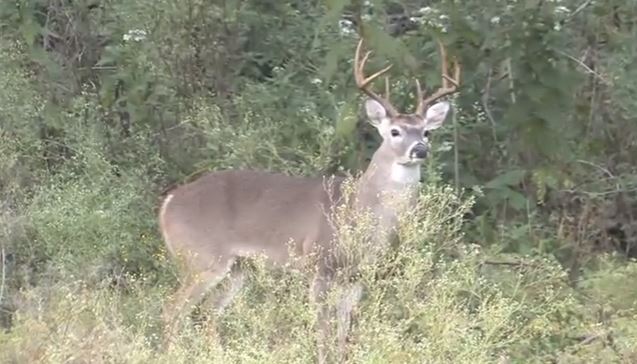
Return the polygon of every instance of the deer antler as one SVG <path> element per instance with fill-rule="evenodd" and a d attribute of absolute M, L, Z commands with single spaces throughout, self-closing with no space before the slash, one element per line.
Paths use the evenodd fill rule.
<path fill-rule="evenodd" d="M 422 115 L 426 107 L 434 101 L 442 97 L 452 94 L 456 92 L 460 82 L 461 67 L 455 58 L 452 62 L 453 66 L 453 75 L 450 75 L 448 69 L 448 62 L 446 49 L 442 42 L 438 41 L 440 51 L 441 63 L 441 68 L 442 86 L 435 92 L 431 95 L 425 98 L 424 91 L 421 89 L 420 82 L 416 80 L 418 103 L 416 110 L 416 114 L 420 114 Z"/>
<path fill-rule="evenodd" d="M 354 75 L 358 88 L 371 98 L 380 103 L 385 109 L 389 116 L 397 116 L 399 113 L 393 106 L 389 100 L 389 90 L 387 77 L 385 80 L 386 82 L 386 99 L 380 96 L 371 90 L 369 86 L 374 80 L 387 72 L 392 66 L 392 64 L 384 68 L 368 77 L 364 77 L 364 67 L 372 51 L 367 52 L 361 61 L 360 55 L 363 42 L 363 38 L 361 38 L 357 46 L 354 61 Z"/>

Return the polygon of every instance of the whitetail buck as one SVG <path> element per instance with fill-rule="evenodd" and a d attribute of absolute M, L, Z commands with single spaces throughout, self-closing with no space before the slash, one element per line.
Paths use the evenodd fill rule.
<path fill-rule="evenodd" d="M 290 262 L 291 254 L 303 257 L 313 256 L 313 279 L 310 291 L 313 301 L 319 303 L 318 316 L 319 335 L 318 362 L 326 362 L 326 351 L 322 344 L 330 333 L 328 321 L 332 311 L 327 309 L 324 301 L 326 292 L 332 287 L 339 266 L 337 233 L 326 213 L 333 209 L 341 197 L 342 178 L 334 177 L 327 185 L 324 178 L 305 178 L 265 172 L 228 170 L 210 173 L 169 192 L 162 205 L 159 217 L 161 230 L 169 252 L 174 256 L 183 256 L 188 273 L 185 280 L 172 301 L 166 304 L 163 312 L 167 330 L 165 339 L 170 340 L 174 330 L 176 320 L 202 300 L 205 294 L 225 278 L 230 282 L 215 298 L 217 311 L 222 311 L 241 287 L 246 276 L 237 261 L 261 253 L 273 263 L 284 264 Z M 379 221 L 377 239 L 372 243 L 387 246 L 394 237 L 398 212 L 386 205 L 381 197 L 385 193 L 407 191 L 418 185 L 421 173 L 420 168 L 429 150 L 428 131 L 441 127 L 450 107 L 448 102 L 430 103 L 457 91 L 461 66 L 453 61 L 453 74 L 449 73 L 445 47 L 439 42 L 442 61 L 442 87 L 427 98 L 416 80 L 418 103 L 415 113 L 401 114 L 391 105 L 388 94 L 383 98 L 370 89 L 370 83 L 390 69 L 391 65 L 368 77 L 364 77 L 364 66 L 371 52 L 367 52 L 361 60 L 362 38 L 357 47 L 354 60 L 354 71 L 357 87 L 369 97 L 365 104 L 367 116 L 382 137 L 382 144 L 375 152 L 368 168 L 356 182 L 355 208 L 370 210 Z M 343 296 L 337 310 L 339 327 L 337 336 L 339 352 L 344 353 L 352 312 L 361 297 L 362 289 L 361 284 L 353 283 Z M 410 201 L 412 207 L 416 202 L 417 194 L 411 194 Z"/>

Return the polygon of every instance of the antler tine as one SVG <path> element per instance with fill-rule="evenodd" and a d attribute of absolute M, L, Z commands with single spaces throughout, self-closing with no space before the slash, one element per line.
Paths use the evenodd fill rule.
<path fill-rule="evenodd" d="M 424 107 L 427 105 L 422 102 L 424 98 L 424 92 L 418 79 L 416 79 L 417 96 L 418 104 L 416 108 L 416 112 L 414 113 L 421 115 L 424 111 Z"/>
<path fill-rule="evenodd" d="M 416 113 L 422 114 L 427 106 L 438 99 L 456 92 L 460 84 L 461 66 L 455 58 L 452 62 L 453 66 L 453 75 L 449 75 L 447 53 L 444 45 L 439 39 L 438 41 L 441 59 L 441 69 L 442 85 L 438 90 L 428 97 L 424 99 L 424 95 L 420 89 L 420 86 L 417 80 L 417 85 L 419 89 L 419 100 L 420 100 L 416 109 Z"/>
<path fill-rule="evenodd" d="M 361 62 L 360 56 L 363 40 L 361 37 L 356 49 L 354 63 L 354 75 L 358 88 L 368 96 L 381 104 L 385 109 L 389 116 L 396 116 L 398 113 L 389 100 L 387 81 L 386 82 L 386 98 L 381 97 L 370 89 L 369 86 L 373 81 L 391 69 L 392 65 L 389 65 L 368 77 L 364 77 L 364 67 L 372 51 L 367 51 Z"/>
<path fill-rule="evenodd" d="M 440 54 L 441 62 L 442 88 L 448 88 L 448 81 L 447 77 L 448 73 L 447 54 L 446 49 L 442 42 L 439 40 L 437 40 L 438 45 Z"/>

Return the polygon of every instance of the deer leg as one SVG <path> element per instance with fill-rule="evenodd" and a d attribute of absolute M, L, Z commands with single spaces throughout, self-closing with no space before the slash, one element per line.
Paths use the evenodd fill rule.
<path fill-rule="evenodd" d="M 232 302 L 236 296 L 243 287 L 245 283 L 246 274 L 238 264 L 234 264 L 229 275 L 227 285 L 214 295 L 213 300 L 213 306 L 216 315 L 221 315 Z"/>
<path fill-rule="evenodd" d="M 330 309 L 327 300 L 330 289 L 332 285 L 332 280 L 327 276 L 318 272 L 314 277 L 311 287 L 311 295 L 312 301 L 316 307 L 317 311 L 317 341 L 318 363 L 323 364 L 327 362 L 328 356 L 328 345 L 330 341 Z"/>
<path fill-rule="evenodd" d="M 165 344 L 170 344 L 179 322 L 182 317 L 201 301 L 209 290 L 217 285 L 226 276 L 235 260 L 231 259 L 218 265 L 213 268 L 202 272 L 194 276 L 190 277 L 187 284 L 183 284 L 174 296 L 174 299 L 166 304 L 163 309 L 163 313 L 165 326 L 165 334 L 164 338 Z"/>
<path fill-rule="evenodd" d="M 338 346 L 339 362 L 345 362 L 346 358 L 348 340 L 352 322 L 352 313 L 356 308 L 361 298 L 362 298 L 363 288 L 362 284 L 357 282 L 347 287 L 340 298 L 337 309 L 337 320 L 338 330 L 337 328 Z"/>

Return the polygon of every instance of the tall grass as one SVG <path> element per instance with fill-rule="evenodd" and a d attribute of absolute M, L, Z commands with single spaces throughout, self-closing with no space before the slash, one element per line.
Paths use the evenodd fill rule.
<path fill-rule="evenodd" d="M 562 358 L 567 362 L 580 362 L 572 353 L 579 342 L 573 338 L 594 332 L 597 322 L 579 304 L 564 272 L 555 262 L 519 259 L 516 267 L 494 265 L 479 247 L 464 245 L 460 227 L 471 200 L 456 197 L 450 187 L 433 185 L 422 189 L 418 210 L 403 217 L 400 231 L 401 243 L 393 252 L 362 266 L 365 296 L 357 312 L 351 345 L 351 362 L 374 363 L 492 363 L 505 357 L 518 362 L 544 362 L 548 357 Z M 113 285 L 111 280 L 94 281 L 51 266 L 40 284 L 13 293 L 17 309 L 11 330 L 0 333 L 0 361 L 4 363 L 199 363 L 245 362 L 250 363 L 307 363 L 313 360 L 315 351 L 314 308 L 309 302 L 306 275 L 291 269 L 271 269 L 257 259 L 249 271 L 249 283 L 222 317 L 212 317 L 204 304 L 195 320 L 185 324 L 171 351 L 164 351 L 161 345 L 160 307 L 172 289 L 172 279 L 149 278 L 142 273 L 123 276 L 126 286 Z M 624 321 L 613 329 L 623 331 L 622 339 L 615 344 L 619 353 L 633 351 L 637 331 Z M 604 347 L 601 342 L 586 345 L 600 349 L 586 353 L 592 361 L 619 357 L 618 353 Z M 107 213 L 119 213 L 116 203 Z M 69 263 L 61 259 L 55 263 L 63 266 Z M 594 287 L 600 277 L 590 280 Z M 59 190 L 48 193 L 64 196 Z M 82 241 L 86 236 L 70 236 Z M 621 272 L 629 276 L 636 272 Z"/>

